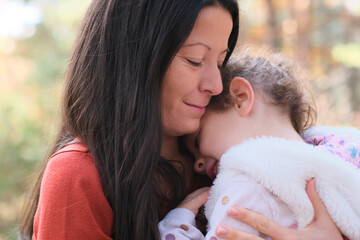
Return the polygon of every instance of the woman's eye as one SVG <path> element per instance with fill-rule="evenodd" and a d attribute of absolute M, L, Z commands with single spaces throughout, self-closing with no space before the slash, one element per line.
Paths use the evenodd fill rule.
<path fill-rule="evenodd" d="M 201 62 L 197 62 L 187 59 L 188 62 L 195 67 L 197 67 L 201 66 Z"/>

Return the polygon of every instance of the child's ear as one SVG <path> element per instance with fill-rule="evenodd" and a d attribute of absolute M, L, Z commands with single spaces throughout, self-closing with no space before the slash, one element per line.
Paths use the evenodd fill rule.
<path fill-rule="evenodd" d="M 255 96 L 254 91 L 251 85 L 246 79 L 240 77 L 236 77 L 231 81 L 229 91 L 230 89 L 230 93 L 234 100 L 234 106 L 239 115 L 243 117 L 247 116 L 250 112 L 253 107 L 254 103 L 254 100 Z"/>

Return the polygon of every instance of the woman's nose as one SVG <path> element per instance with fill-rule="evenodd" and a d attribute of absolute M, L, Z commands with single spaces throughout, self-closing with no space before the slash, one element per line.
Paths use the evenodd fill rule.
<path fill-rule="evenodd" d="M 217 95 L 221 93 L 223 89 L 223 87 L 220 70 L 219 70 L 217 66 L 215 67 L 210 68 L 212 69 L 208 69 L 204 75 L 204 78 L 202 82 L 200 87 L 201 89 L 201 91 L 210 93 L 210 95 Z"/>
<path fill-rule="evenodd" d="M 206 174 L 205 159 L 203 157 L 196 159 L 196 160 L 194 164 L 194 170 L 198 173 L 202 174 Z"/>

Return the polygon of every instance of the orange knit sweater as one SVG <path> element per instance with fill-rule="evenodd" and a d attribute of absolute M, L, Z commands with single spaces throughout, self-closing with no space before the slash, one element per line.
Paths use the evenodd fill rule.
<path fill-rule="evenodd" d="M 65 147 L 53 155 L 50 159 L 46 167 L 42 181 L 39 202 L 34 221 L 34 229 L 33 240 L 62 240 L 67 239 L 106 240 L 111 239 L 111 235 L 113 220 L 113 212 L 104 195 L 101 182 L 100 177 L 92 156 L 86 147 L 78 143 L 74 143 Z M 194 174 L 193 183 L 188 190 L 190 193 L 200 187 L 211 185 L 211 180 L 204 175 Z M 161 214 L 163 218 L 170 209 L 168 205 L 161 201 L 162 209 Z"/>
<path fill-rule="evenodd" d="M 48 239 L 55 240 L 72 239 L 101 240 L 110 239 L 113 220 L 113 213 L 104 195 L 98 171 L 94 163 L 92 155 L 88 152 L 87 148 L 80 144 L 71 144 L 54 154 L 50 159 L 46 167 L 42 182 L 39 202 L 34 221 L 34 233 L 32 239 Z"/>

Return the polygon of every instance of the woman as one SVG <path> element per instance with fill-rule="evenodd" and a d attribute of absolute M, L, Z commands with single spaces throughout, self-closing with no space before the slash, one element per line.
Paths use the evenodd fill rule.
<path fill-rule="evenodd" d="M 82 23 L 69 64 L 63 100 L 62 126 L 52 152 L 52 156 L 41 174 L 33 192 L 33 197 L 21 227 L 22 236 L 40 239 L 159 239 L 158 223 L 160 218 L 181 201 L 187 193 L 201 186 L 203 182 L 193 173 L 191 157 L 182 151 L 179 136 L 193 132 L 198 128 L 200 119 L 211 97 L 223 91 L 218 68 L 226 63 L 235 46 L 238 33 L 238 12 L 236 0 L 205 0 L 201 1 L 187 0 L 142 0 L 136 1 L 114 0 L 93 0 Z M 243 233 L 229 231 L 230 239 L 235 239 Z"/>

